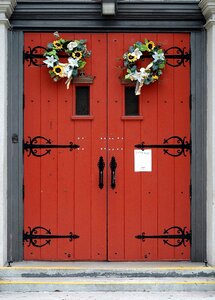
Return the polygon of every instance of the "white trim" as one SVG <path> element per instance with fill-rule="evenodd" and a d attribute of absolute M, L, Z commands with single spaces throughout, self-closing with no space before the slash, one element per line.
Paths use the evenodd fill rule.
<path fill-rule="evenodd" d="M 215 66 L 215 51 L 214 53 L 215 45 L 215 0 L 201 0 L 199 5 L 202 10 L 202 12 L 206 19 L 206 23 L 205 27 L 207 31 L 207 257 L 209 264 L 215 266 L 215 204 Z"/>
<path fill-rule="evenodd" d="M 7 260 L 7 89 L 8 85 L 7 78 L 8 58 L 7 35 L 7 31 L 10 26 L 9 20 L 8 20 L 11 15 L 16 4 L 16 0 L 1 0 L 0 5 L 0 35 L 1 45 L 0 49 L 1 65 L 2 68 L 0 74 L 0 111 L 1 115 L 0 120 L 0 167 L 1 165 L 0 172 L 0 234 L 1 238 L 0 249 L 0 266 L 3 266 Z"/>

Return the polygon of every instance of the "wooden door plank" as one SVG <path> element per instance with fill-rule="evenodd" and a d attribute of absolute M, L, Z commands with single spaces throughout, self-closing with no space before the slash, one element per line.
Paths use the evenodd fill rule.
<path fill-rule="evenodd" d="M 106 59 L 107 49 L 107 34 L 91 34 L 92 55 L 91 74 L 95 76 L 94 83 L 91 87 L 91 95 L 92 99 L 91 106 L 92 115 L 94 116 L 92 131 L 92 155 L 90 159 L 91 161 L 92 176 L 91 183 L 92 202 L 91 225 L 92 230 L 91 239 L 91 260 L 107 260 L 107 171 L 108 167 L 107 156 L 107 102 L 107 85 L 105 85 L 107 73 L 107 63 Z M 99 183 L 99 176 L 98 161 L 102 155 L 105 164 L 103 174 L 104 186 L 101 190 L 98 185 Z"/>
<path fill-rule="evenodd" d="M 124 169 L 125 159 L 123 153 L 124 153 L 125 143 L 123 139 L 123 124 L 120 119 L 123 111 L 122 89 L 120 83 L 119 77 L 121 74 L 121 69 L 117 66 L 121 66 L 121 59 L 123 52 L 123 35 L 119 33 L 108 34 L 108 102 L 108 158 L 107 162 L 108 166 L 108 256 L 109 260 L 123 260 L 125 256 L 124 250 L 125 242 L 124 235 L 125 237 L 124 210 L 124 192 L 125 188 L 124 183 Z M 112 157 L 115 157 L 117 163 L 116 174 L 116 188 L 114 189 L 110 188 L 111 180 L 111 171 L 109 165 Z"/>
<path fill-rule="evenodd" d="M 73 234 L 78 234 L 75 227 L 74 198 L 75 167 L 74 169 L 76 150 L 71 151 L 65 148 L 56 150 L 58 154 L 57 187 L 58 196 L 57 209 L 58 227 L 57 231 L 59 235 L 69 235 L 70 231 Z M 58 87 L 57 91 L 58 103 L 58 133 L 57 131 L 58 139 L 58 143 L 61 144 L 67 145 L 71 142 L 76 143 L 74 132 L 74 127 L 71 121 L 72 111 L 72 96 L 73 86 L 70 86 L 70 89 L 66 89 L 65 80 L 62 80 L 57 83 Z M 58 241 L 58 260 L 75 260 L 75 244 L 78 239 L 72 240 L 66 238 Z M 60 36 L 65 39 L 72 40 L 74 39 L 74 34 L 68 33 L 62 33 Z M 57 84 L 53 82 L 53 84 Z"/>
<path fill-rule="evenodd" d="M 142 218 L 141 221 L 141 232 L 139 233 L 145 232 L 146 235 L 152 235 L 157 234 L 157 216 L 158 212 L 157 208 L 158 202 L 157 177 L 158 167 L 158 149 L 151 149 L 152 153 L 152 172 L 142 172 L 141 175 L 142 202 L 141 209 Z M 159 81 L 148 86 L 143 86 L 140 98 L 141 104 L 142 114 L 144 119 L 141 128 L 141 137 L 139 142 L 144 142 L 147 144 L 158 144 L 158 135 L 157 131 L 158 125 L 158 112 L 157 107 L 158 103 Z M 141 259 L 148 261 L 149 260 L 157 260 L 157 246 L 158 242 L 157 239 L 148 239 L 141 243 L 142 249 Z M 157 34 L 145 33 L 141 35 L 141 41 L 144 42 L 145 38 L 157 44 L 163 42 L 158 40 Z M 162 77 L 160 79 L 162 82 Z"/>
<path fill-rule="evenodd" d="M 175 218 L 174 214 L 175 210 L 174 201 L 174 171 L 175 163 L 174 165 L 175 158 L 163 153 L 163 150 L 158 151 L 158 222 L 158 230 L 157 234 L 161 236 L 164 232 L 164 230 L 174 226 L 174 222 Z M 168 138 L 174 135 L 174 84 L 173 77 L 174 71 L 172 67 L 166 65 L 164 74 L 161 79 L 161 84 L 159 85 L 158 100 L 158 143 L 162 144 L 165 138 Z M 174 248 L 164 244 L 162 239 L 158 239 L 158 260 L 167 259 L 174 259 Z M 174 40 L 172 34 L 159 34 L 158 39 L 163 41 L 163 47 L 168 48 L 174 46 Z"/>
<path fill-rule="evenodd" d="M 41 160 L 41 223 L 43 227 L 50 230 L 52 234 L 57 234 L 57 228 L 58 220 L 57 215 L 58 201 L 57 197 L 58 193 L 57 187 L 58 178 L 57 174 L 58 166 L 58 153 L 57 149 L 52 149 L 49 155 L 40 158 Z M 57 91 L 58 89 L 58 85 L 54 83 L 49 74 L 46 67 L 41 68 L 41 136 L 51 140 L 52 144 L 59 144 L 58 137 L 58 95 Z M 52 259 L 57 259 L 57 250 L 58 240 L 54 238 L 50 243 L 49 251 L 47 251 L 47 246 L 41 248 L 41 259 L 45 260 Z M 46 47 L 49 42 L 53 40 L 53 36 L 50 32 L 50 34 L 41 34 L 41 45 Z"/>
<path fill-rule="evenodd" d="M 24 183 L 25 187 L 24 208 L 24 232 L 29 232 L 29 230 L 41 225 L 41 218 L 40 213 L 41 203 L 40 170 L 41 166 L 38 158 L 26 152 L 24 154 Z M 25 103 L 24 116 L 24 140 L 25 142 L 29 141 L 29 137 L 33 138 L 35 136 L 40 135 L 40 111 L 41 107 L 40 98 L 40 69 L 31 64 L 29 67 L 29 61 L 25 61 L 24 68 L 24 99 Z M 25 45 L 25 51 L 29 51 L 30 46 L 32 50 L 36 46 L 41 44 L 40 39 L 40 34 L 38 33 L 31 34 L 26 32 L 24 41 Z M 40 248 L 32 247 L 34 248 L 28 246 L 28 242 L 24 242 L 24 259 L 27 260 L 40 259 Z"/>
<path fill-rule="evenodd" d="M 125 213 L 124 217 L 125 229 L 125 260 L 139 260 L 141 257 L 141 242 L 135 238 L 137 234 L 141 229 L 141 222 L 142 218 L 141 209 L 141 199 L 142 195 L 141 184 L 141 174 L 134 172 L 134 146 L 140 138 L 141 132 L 142 120 L 132 121 L 125 120 L 122 124 L 123 128 L 124 136 L 124 181 L 125 179 L 124 188 L 124 199 Z M 128 49 L 137 41 L 141 40 L 141 34 L 124 34 L 124 49 Z M 124 89 L 124 85 L 119 88 Z M 123 98 L 122 102 L 126 101 Z"/>
<path fill-rule="evenodd" d="M 190 62 L 185 62 L 183 66 L 183 64 L 179 67 L 175 68 L 174 77 L 174 91 L 175 105 L 174 120 L 175 134 L 183 138 L 186 137 L 187 142 L 190 142 L 190 71 Z M 183 154 L 175 160 L 175 175 L 174 173 L 175 181 L 175 224 L 179 226 L 183 229 L 186 227 L 188 232 L 190 232 L 190 163 L 190 152 L 186 152 L 186 158 Z M 174 45 L 176 45 L 180 48 L 185 50 L 185 52 L 190 52 L 190 35 L 183 33 L 181 34 L 174 34 Z M 186 248 L 184 245 L 175 248 L 175 259 L 190 260 L 190 246 L 189 242 L 185 242 Z"/>

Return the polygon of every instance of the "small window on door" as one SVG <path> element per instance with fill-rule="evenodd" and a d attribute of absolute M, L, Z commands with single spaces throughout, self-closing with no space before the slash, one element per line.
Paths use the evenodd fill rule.
<path fill-rule="evenodd" d="M 90 90 L 89 86 L 76 86 L 76 107 L 75 111 L 76 115 L 82 116 L 86 115 L 90 115 Z"/>
<path fill-rule="evenodd" d="M 128 116 L 138 116 L 139 114 L 139 97 L 135 95 L 135 87 L 125 87 L 125 115 Z"/>

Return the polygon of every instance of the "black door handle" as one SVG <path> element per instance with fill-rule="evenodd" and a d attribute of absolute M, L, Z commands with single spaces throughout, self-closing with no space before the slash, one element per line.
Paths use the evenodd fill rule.
<path fill-rule="evenodd" d="M 103 172 L 105 165 L 103 157 L 101 156 L 99 159 L 98 163 L 99 173 L 99 185 L 98 185 L 101 190 L 104 186 L 103 177 Z"/>
<path fill-rule="evenodd" d="M 110 165 L 111 173 L 111 188 L 114 189 L 115 189 L 116 185 L 116 169 L 117 165 L 115 157 L 113 156 L 111 159 Z"/>

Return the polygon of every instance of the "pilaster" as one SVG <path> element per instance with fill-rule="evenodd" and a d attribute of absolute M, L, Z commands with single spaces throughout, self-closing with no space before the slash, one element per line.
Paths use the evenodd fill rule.
<path fill-rule="evenodd" d="M 205 27 L 207 31 L 207 259 L 210 265 L 215 266 L 215 204 L 215 50 L 214 52 L 215 46 L 215 0 L 201 0 L 199 5 L 202 10 L 202 12 L 206 19 Z"/>
<path fill-rule="evenodd" d="M 0 85 L 0 110 L 1 114 L 0 121 L 0 176 L 0 235 L 1 239 L 0 248 L 0 266 L 4 265 L 7 260 L 7 67 L 8 63 L 7 58 L 8 57 L 7 53 L 8 49 L 7 44 L 7 32 L 10 26 L 9 19 L 14 9 L 16 4 L 16 0 L 0 0 L 0 38 L 1 42 L 0 53 L 1 60 Z"/>

